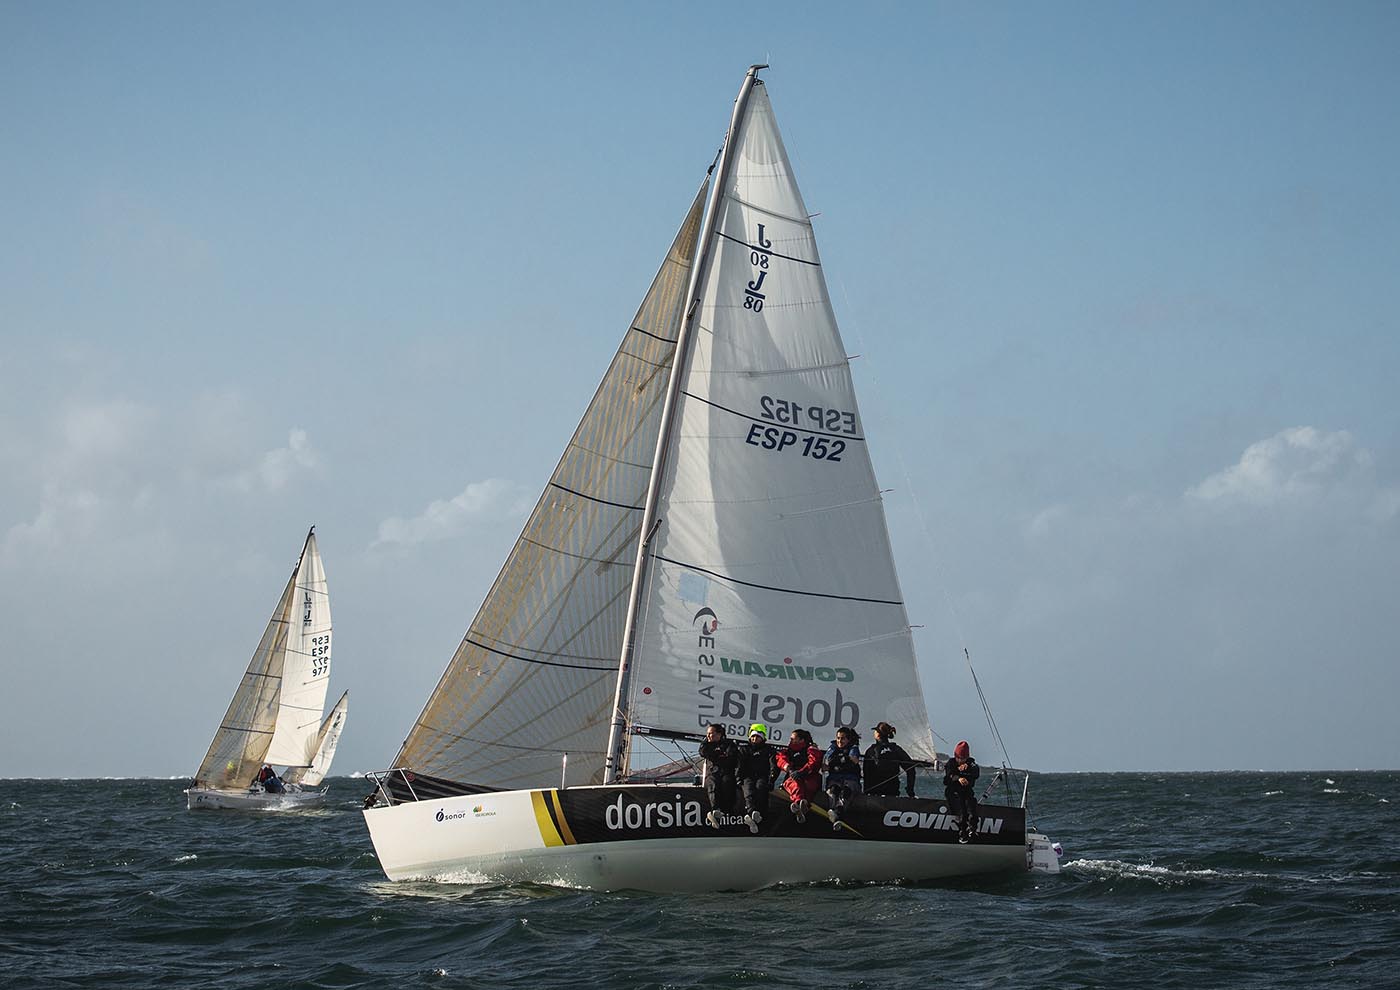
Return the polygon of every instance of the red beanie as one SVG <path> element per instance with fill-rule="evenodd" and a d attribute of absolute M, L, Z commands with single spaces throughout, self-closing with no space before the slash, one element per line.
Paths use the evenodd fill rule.
<path fill-rule="evenodd" d="M 959 741 L 954 748 L 954 756 L 958 758 L 968 758 L 970 754 L 969 744 L 965 741 Z"/>

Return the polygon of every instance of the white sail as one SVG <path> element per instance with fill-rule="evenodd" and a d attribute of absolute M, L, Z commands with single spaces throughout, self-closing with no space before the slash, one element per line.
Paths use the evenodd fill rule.
<path fill-rule="evenodd" d="M 395 760 L 395 766 L 452 780 L 499 787 L 526 786 L 557 778 L 564 753 L 568 755 L 569 776 L 579 782 L 600 780 L 641 519 L 658 434 L 661 402 L 667 383 L 707 185 L 700 190 L 595 395 L 494 584 Z"/>
<path fill-rule="evenodd" d="M 313 531 L 308 537 L 296 575 L 285 646 L 276 729 L 264 758 L 265 762 L 278 766 L 303 767 L 311 764 L 323 715 L 331 662 L 331 618 L 325 572 Z"/>
<path fill-rule="evenodd" d="M 329 772 L 344 724 L 348 708 L 348 691 L 345 691 L 322 723 L 317 738 L 317 744 L 309 767 L 290 769 L 283 777 L 284 783 L 313 787 L 320 784 Z"/>
<path fill-rule="evenodd" d="M 900 741 L 915 758 L 933 760 L 934 748 L 905 610 L 848 363 L 829 300 L 813 231 L 761 81 L 728 150 L 734 161 L 718 200 L 716 230 L 703 283 L 693 343 L 684 371 L 658 503 L 659 528 L 650 545 L 628 691 L 632 726 L 693 735 L 714 720 L 746 734 L 749 722 L 766 722 L 776 737 L 805 727 L 823 744 L 841 724 L 864 728 L 886 719 L 900 728 Z"/>

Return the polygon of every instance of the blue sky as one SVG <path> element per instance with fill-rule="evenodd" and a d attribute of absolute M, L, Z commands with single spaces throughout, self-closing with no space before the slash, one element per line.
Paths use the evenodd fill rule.
<path fill-rule="evenodd" d="M 1045 770 L 1400 767 L 1395 604 L 1400 555 L 1400 190 L 1399 8 L 1388 4 L 766 4 L 272 5 L 0 3 L 0 10 L 0 604 L 0 775 L 184 774 L 195 768 L 313 522 L 327 563 L 337 635 L 333 689 L 353 692 L 337 772 L 385 766 L 449 658 L 612 354 L 721 138 L 744 69 L 760 60 L 816 229 L 882 483 L 936 732 L 997 761 L 961 652 L 968 647 L 1015 763 Z"/>

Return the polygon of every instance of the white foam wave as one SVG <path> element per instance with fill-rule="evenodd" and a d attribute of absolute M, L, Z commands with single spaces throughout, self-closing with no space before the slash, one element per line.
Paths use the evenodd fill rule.
<path fill-rule="evenodd" d="M 1221 877 L 1226 878 L 1266 878 L 1268 874 L 1247 871 L 1171 868 L 1149 864 L 1136 864 L 1113 860 L 1074 860 L 1064 864 L 1063 869 L 1111 877 L 1135 877 L 1164 883 L 1177 882 L 1191 879 Z"/>
<path fill-rule="evenodd" d="M 178 863 L 193 861 L 198 859 L 197 854 L 188 854 L 175 857 L 173 862 Z"/>
<path fill-rule="evenodd" d="M 1284 792 L 1281 790 L 1274 790 L 1272 791 L 1266 791 L 1264 796 L 1275 796 L 1282 795 Z"/>
<path fill-rule="evenodd" d="M 1325 778 L 1325 783 L 1329 785 L 1334 785 L 1336 780 L 1329 778 Z"/>
<path fill-rule="evenodd" d="M 1321 793 L 1334 794 L 1339 794 L 1343 792 L 1339 789 L 1335 788 L 1324 788 Z"/>

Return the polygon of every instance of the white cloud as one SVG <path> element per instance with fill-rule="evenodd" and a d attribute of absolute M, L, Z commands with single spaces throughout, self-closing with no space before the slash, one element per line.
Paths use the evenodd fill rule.
<path fill-rule="evenodd" d="M 1207 503 L 1269 505 L 1337 494 L 1359 495 L 1370 499 L 1374 507 L 1395 506 L 1395 494 L 1378 488 L 1374 476 L 1374 461 L 1370 452 L 1357 444 L 1351 434 L 1345 431 L 1327 432 L 1311 427 L 1294 427 L 1250 445 L 1237 463 L 1205 479 L 1185 493 L 1188 500 Z"/>
<path fill-rule="evenodd" d="M 418 515 L 410 519 L 391 517 L 381 522 L 373 546 L 388 544 L 410 545 L 447 539 L 457 535 L 473 522 L 496 521 L 521 515 L 530 508 L 529 492 L 514 482 L 494 478 L 468 484 L 462 492 L 451 499 L 433 501 Z"/>
<path fill-rule="evenodd" d="M 235 486 L 244 491 L 263 490 L 269 492 L 281 491 L 298 473 L 317 469 L 320 465 L 319 456 L 310 444 L 306 431 L 294 427 L 289 433 L 287 446 L 266 452 L 256 466 L 240 473 L 234 479 Z"/>
<path fill-rule="evenodd" d="M 95 530 L 104 508 L 103 500 L 94 492 L 81 488 L 68 488 L 57 485 L 46 485 L 41 493 L 39 510 L 32 520 L 17 524 L 9 528 L 0 544 L 0 562 L 17 559 L 27 550 L 43 551 L 57 548 L 79 536 L 85 536 Z"/>

